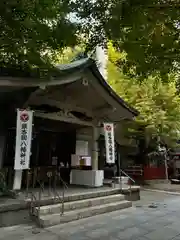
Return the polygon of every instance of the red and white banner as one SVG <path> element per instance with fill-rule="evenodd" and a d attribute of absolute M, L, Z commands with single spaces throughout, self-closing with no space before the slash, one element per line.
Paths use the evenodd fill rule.
<path fill-rule="evenodd" d="M 104 132 L 105 138 L 106 154 L 106 162 L 109 164 L 114 164 L 115 162 L 115 151 L 114 134 L 114 124 L 112 123 L 104 123 Z"/>
<path fill-rule="evenodd" d="M 31 152 L 32 130 L 33 112 L 34 111 L 24 110 L 19 110 L 18 108 L 17 113 L 17 118 L 16 135 L 16 139 L 15 158 L 14 169 L 17 170 L 29 169 L 30 156 Z"/>

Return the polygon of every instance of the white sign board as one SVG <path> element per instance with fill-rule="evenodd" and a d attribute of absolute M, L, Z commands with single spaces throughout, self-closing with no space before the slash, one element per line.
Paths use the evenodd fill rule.
<path fill-rule="evenodd" d="M 83 158 L 83 165 L 86 166 L 91 166 L 91 157 L 89 156 L 81 156 L 73 154 L 71 156 L 71 166 L 76 167 L 76 166 L 80 166 L 81 165 L 81 161 Z"/>
<path fill-rule="evenodd" d="M 88 141 L 78 140 L 76 142 L 76 155 L 83 156 L 88 156 Z"/>
<path fill-rule="evenodd" d="M 75 167 L 80 165 L 80 157 L 78 155 L 72 154 L 71 157 L 71 166 Z"/>
<path fill-rule="evenodd" d="M 110 164 L 116 163 L 115 162 L 115 152 L 114 135 L 114 125 L 111 123 L 104 123 L 104 133 L 105 137 L 106 153 L 106 162 Z"/>
<path fill-rule="evenodd" d="M 14 169 L 17 170 L 29 169 L 29 165 L 31 150 L 32 130 L 33 111 L 21 110 L 17 110 L 17 117 L 16 136 L 16 141 L 15 156 L 15 160 Z"/>

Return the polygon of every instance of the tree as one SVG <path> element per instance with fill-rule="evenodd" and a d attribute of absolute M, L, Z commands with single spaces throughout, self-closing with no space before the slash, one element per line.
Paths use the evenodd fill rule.
<path fill-rule="evenodd" d="M 126 59 L 116 59 L 116 66 L 129 74 L 143 77 L 157 72 L 162 75 L 166 75 L 170 72 L 179 70 L 180 49 L 179 38 L 180 5 L 177 0 L 97 0 L 93 1 L 81 0 L 69 1 L 71 0 L 43 0 L 39 1 L 23 0 L 8 0 L 0 2 L 0 25 L 1 29 L 0 42 L 0 60 L 1 66 L 17 66 L 34 68 L 35 66 L 44 67 L 51 63 L 56 53 L 61 51 L 65 47 L 72 46 L 78 42 L 84 43 L 87 51 L 94 48 L 98 44 L 106 43 L 107 40 L 111 40 L 118 51 L 126 53 Z"/>
<path fill-rule="evenodd" d="M 99 0 L 93 1 L 81 0 L 77 0 L 76 15 L 84 25 L 84 30 L 89 33 L 91 46 L 93 46 L 105 39 L 112 40 L 113 44 L 119 52 L 126 52 L 126 59 L 116 59 L 116 66 L 132 76 L 139 76 L 143 79 L 147 76 L 157 73 L 164 77 L 170 72 L 179 70 L 180 48 L 179 40 L 180 30 L 179 24 L 180 20 L 180 5 L 179 0 L 116 0 Z"/>
<path fill-rule="evenodd" d="M 116 66 L 117 59 L 125 59 L 126 56 L 121 54 L 114 48 L 112 43 L 110 41 L 108 44 L 108 64 L 107 68 L 108 74 L 108 82 L 117 93 L 127 102 L 132 106 L 136 108 L 140 113 L 136 120 L 133 124 L 131 122 L 131 131 L 133 127 L 134 134 L 139 137 L 146 132 L 146 136 L 150 139 L 156 139 L 160 137 L 163 141 L 169 144 L 174 144 L 178 138 L 180 129 L 180 97 L 177 93 L 176 86 L 176 77 L 172 74 L 168 76 L 169 81 L 166 83 L 162 83 L 161 79 L 157 76 L 152 77 L 152 76 L 140 83 L 136 78 L 131 78 L 124 75 L 122 71 Z M 83 47 L 77 45 L 73 50 L 69 48 L 64 50 L 63 55 L 58 56 L 58 61 L 62 63 L 67 63 L 73 60 L 77 54 L 83 52 Z M 131 133 L 132 136 L 132 130 Z"/>
<path fill-rule="evenodd" d="M 174 147 L 180 136 L 180 97 L 177 92 L 176 85 L 176 76 L 172 74 L 168 76 L 168 81 L 164 84 L 158 76 L 150 77 L 141 82 L 134 78 L 127 77 L 116 65 L 117 59 L 125 59 L 127 55 L 119 53 L 114 47 L 110 41 L 108 44 L 108 64 L 107 68 L 108 74 L 108 82 L 117 93 L 127 102 L 141 113 L 134 121 L 124 121 L 120 123 L 124 125 L 124 136 L 137 140 L 139 151 L 137 158 L 138 163 L 144 163 L 150 153 L 157 153 L 159 143 L 166 145 L 169 147 Z M 58 59 L 62 63 L 67 63 L 73 60 L 77 54 L 83 52 L 83 48 L 79 46 L 74 49 L 65 49 L 62 56 L 61 54 Z"/>
<path fill-rule="evenodd" d="M 135 137 L 140 143 L 143 150 L 143 155 L 152 150 L 152 144 L 154 145 L 153 148 L 157 146 L 157 140 L 160 139 L 160 141 L 170 146 L 174 145 L 179 137 L 180 125 L 180 97 L 177 93 L 176 86 L 176 80 L 173 75 L 169 75 L 170 80 L 166 83 L 162 83 L 159 77 L 150 77 L 142 82 L 140 82 L 133 78 L 129 78 L 122 73 L 113 62 L 118 58 L 124 58 L 113 48 L 112 44 L 109 44 L 109 55 L 108 74 L 109 83 L 118 94 L 126 101 L 140 112 L 140 114 L 135 121 L 130 124 L 126 122 L 125 134 L 127 134 L 127 130 L 128 128 L 128 133 L 131 137 Z"/>
<path fill-rule="evenodd" d="M 70 21 L 68 15 L 71 11 L 70 5 L 69 1 L 45 0 L 40 1 L 22 0 L 8 0 L 6 1 L 1 1 L 0 6 L 0 26 L 1 30 L 0 39 L 0 61 L 1 67 L 5 67 L 18 66 L 23 68 L 46 67 L 51 64 L 51 59 L 54 55 L 54 51 L 60 51 L 66 47 L 75 45 L 77 42 L 76 32 L 77 34 L 77 23 Z"/>
<path fill-rule="evenodd" d="M 56 53 L 53 59 L 53 63 L 56 64 L 64 64 L 69 63 L 74 60 L 76 60 L 76 59 L 79 55 L 80 54 L 84 52 L 84 50 L 83 45 L 78 45 L 76 46 L 72 47 L 74 48 L 69 47 L 62 49 L 64 50 L 59 53 Z"/>

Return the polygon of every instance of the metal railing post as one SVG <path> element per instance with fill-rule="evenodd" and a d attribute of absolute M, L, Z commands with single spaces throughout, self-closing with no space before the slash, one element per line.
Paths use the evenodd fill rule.
<path fill-rule="evenodd" d="M 26 196 L 28 199 L 29 187 L 29 174 L 30 176 L 29 170 L 27 170 L 26 175 Z"/>
<path fill-rule="evenodd" d="M 64 215 L 64 202 L 65 188 L 63 184 L 63 188 L 62 199 L 62 203 L 61 212 L 61 216 Z"/>
<path fill-rule="evenodd" d="M 41 196 L 42 198 L 41 194 L 42 196 L 41 192 L 42 194 L 41 190 L 42 192 L 41 188 L 40 186 L 39 195 L 38 204 L 37 202 L 38 206 L 38 220 L 40 224 L 40 208 L 41 202 L 40 204 L 41 201 Z"/>
<path fill-rule="evenodd" d="M 51 193 L 51 189 L 52 181 L 51 183 L 52 178 L 51 180 L 52 176 L 52 172 L 47 172 L 48 180 L 48 186 L 49 184 L 48 189 L 48 194 L 50 197 Z"/>
<path fill-rule="evenodd" d="M 120 190 L 122 193 L 122 173 L 120 168 Z"/>
<path fill-rule="evenodd" d="M 54 181 L 54 182 L 53 186 L 55 191 L 56 191 L 57 179 L 57 172 L 55 172 Z"/>
<path fill-rule="evenodd" d="M 132 186 L 130 182 L 130 198 L 132 194 L 132 190 L 131 186 Z"/>
<path fill-rule="evenodd" d="M 120 170 L 121 174 L 120 174 L 122 177 L 122 172 L 127 178 L 128 176 L 128 181 L 130 181 L 129 183 L 130 197 L 132 194 L 132 183 L 135 183 L 135 180 L 130 177 L 127 173 L 122 170 Z M 121 189 L 122 191 L 122 187 L 121 185 Z M 122 183 L 122 182 L 121 181 L 121 183 Z"/>
<path fill-rule="evenodd" d="M 44 184 L 41 184 L 41 183 L 38 179 L 37 182 L 39 184 L 40 188 L 38 194 L 38 199 L 32 191 L 31 196 L 30 207 L 29 212 L 32 217 L 34 214 L 34 210 L 37 205 L 37 217 L 40 224 L 40 210 L 41 204 L 42 194 L 44 191 Z M 56 197 L 57 196 L 61 203 L 60 216 L 64 215 L 64 211 L 65 195 L 65 188 L 68 188 L 67 184 L 64 182 L 59 173 L 58 175 L 59 179 L 62 183 L 63 186 L 62 197 L 61 197 L 56 189 L 57 172 L 56 174 L 55 172 L 54 185 L 54 197 Z M 52 180 L 51 177 L 52 177 L 51 174 L 53 173 L 49 174 L 48 173 L 49 183 L 49 192 L 50 194 Z"/>

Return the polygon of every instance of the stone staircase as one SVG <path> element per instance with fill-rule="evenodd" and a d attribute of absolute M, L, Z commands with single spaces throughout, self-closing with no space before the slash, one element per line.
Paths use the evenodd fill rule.
<path fill-rule="evenodd" d="M 62 203 L 54 200 L 51 204 L 45 205 L 39 207 L 35 207 L 34 212 L 34 217 L 40 227 L 47 227 L 63 223 L 74 221 L 79 219 L 86 218 L 96 215 L 114 211 L 127 208 L 132 206 L 132 202 L 125 200 L 125 196 L 119 193 L 119 189 L 113 189 L 109 190 L 103 190 L 85 193 L 70 195 L 72 196 L 65 196 L 64 209 L 64 213 L 65 214 L 61 215 Z"/>

